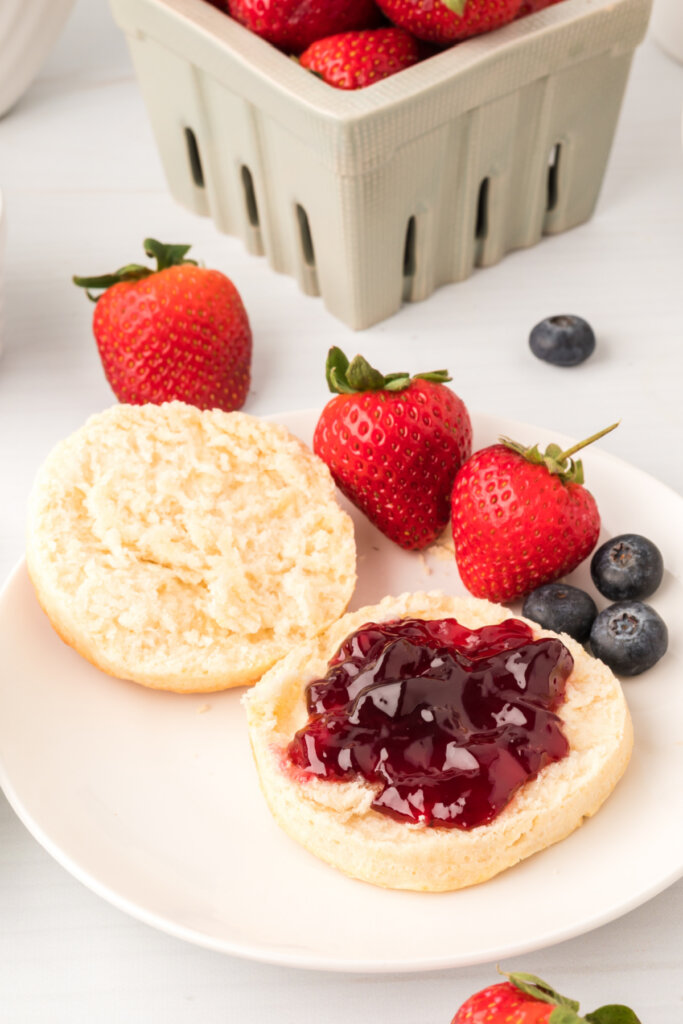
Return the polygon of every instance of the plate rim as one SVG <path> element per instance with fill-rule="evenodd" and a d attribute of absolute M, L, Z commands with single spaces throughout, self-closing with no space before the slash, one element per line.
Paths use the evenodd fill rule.
<path fill-rule="evenodd" d="M 284 950 L 268 951 L 267 947 L 214 939 L 201 932 L 178 924 L 171 919 L 150 911 L 120 894 L 83 869 L 55 843 L 25 809 L 7 778 L 0 753 L 0 787 L 13 810 L 32 836 L 57 863 L 89 890 L 119 911 L 165 934 L 211 951 L 269 965 L 341 974 L 398 974 L 423 973 L 476 966 L 523 955 L 551 947 L 588 933 L 627 915 L 660 894 L 683 877 L 683 861 L 678 869 L 648 889 L 644 889 L 625 903 L 621 902 L 590 919 L 535 940 L 492 947 L 475 955 L 434 957 L 421 959 L 413 957 L 409 960 L 384 959 L 367 960 L 314 957 Z M 24 566 L 23 558 L 10 576 L 20 573 Z M 424 894 L 435 898 L 441 894 Z"/>

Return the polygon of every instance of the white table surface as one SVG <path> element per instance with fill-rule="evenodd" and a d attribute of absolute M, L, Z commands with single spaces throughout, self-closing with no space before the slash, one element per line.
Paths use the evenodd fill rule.
<path fill-rule="evenodd" d="M 90 329 L 91 307 L 69 281 L 71 274 L 104 272 L 140 257 L 143 236 L 196 244 L 196 256 L 228 273 L 240 288 L 251 318 L 254 336 L 253 389 L 245 409 L 255 415 L 319 405 L 327 399 L 322 366 L 327 348 L 336 343 L 352 354 L 360 349 L 384 370 L 450 368 L 456 389 L 470 406 L 584 437 L 619 417 L 623 424 L 601 444 L 683 493 L 681 377 L 683 373 L 683 169 L 680 140 L 683 71 L 647 40 L 637 55 L 601 201 L 592 223 L 517 254 L 358 336 L 329 317 L 318 300 L 303 298 L 292 279 L 272 274 L 263 260 L 248 256 L 238 241 L 217 235 L 211 224 L 178 208 L 169 198 L 127 54 L 103 0 L 81 0 L 38 80 L 14 111 L 0 122 L 0 180 L 10 216 L 6 258 L 4 351 L 0 365 L 0 579 L 22 554 L 25 500 L 37 465 L 55 442 L 113 400 L 99 364 Z M 347 977 L 288 970 L 224 957 L 184 944 L 125 916 L 76 882 L 41 849 L 0 795 L 0 1019 L 9 1023 L 218 1022 L 346 1023 L 381 1020 L 398 1024 L 446 1024 L 466 995 L 494 979 L 493 966 L 421 975 Z M 674 1024 L 683 1014 L 683 881 L 648 904 L 593 933 L 504 965 L 537 972 L 590 1007 L 618 1000 L 635 1006 L 644 1024 Z M 534 360 L 527 348 L 528 330 L 537 320 L 556 312 L 577 312 L 593 322 L 600 342 L 595 356 L 581 368 L 560 371 Z"/>

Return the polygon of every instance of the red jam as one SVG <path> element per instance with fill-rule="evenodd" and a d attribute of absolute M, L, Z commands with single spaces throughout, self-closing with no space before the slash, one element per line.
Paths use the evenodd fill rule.
<path fill-rule="evenodd" d="M 369 623 L 348 637 L 330 662 L 327 675 L 306 687 L 309 720 L 288 746 L 290 763 L 303 772 L 337 782 L 362 778 L 378 788 L 373 807 L 397 820 L 465 830 L 490 823 L 508 804 L 517 790 L 547 765 L 566 756 L 570 749 L 555 711 L 564 698 L 565 685 L 574 661 L 559 639 L 534 639 L 530 628 L 516 619 L 470 631 L 453 619 L 428 621 L 409 619 L 381 624 Z"/>

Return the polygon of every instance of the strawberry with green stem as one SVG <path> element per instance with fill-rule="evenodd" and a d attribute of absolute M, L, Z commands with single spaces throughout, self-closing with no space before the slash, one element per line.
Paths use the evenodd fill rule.
<path fill-rule="evenodd" d="M 495 601 L 511 601 L 572 571 L 591 553 L 598 539 L 600 519 L 595 499 L 583 485 L 583 463 L 572 458 L 575 453 L 615 428 L 615 424 L 565 451 L 553 443 L 542 453 L 536 444 L 529 449 L 503 437 L 499 444 L 479 450 L 463 465 L 456 476 L 452 496 L 452 525 L 456 559 L 462 582 L 473 595 Z"/>
<path fill-rule="evenodd" d="M 335 346 L 328 354 L 326 373 L 329 389 L 337 395 L 323 409 L 315 430 L 313 449 L 327 464 L 339 488 L 383 533 L 406 550 L 423 548 L 432 543 L 448 522 L 450 493 L 457 470 L 471 452 L 472 431 L 469 415 L 463 402 L 446 384 L 451 378 L 445 370 L 411 376 L 405 372 L 383 375 L 358 354 L 350 364 L 343 352 Z"/>
<path fill-rule="evenodd" d="M 506 974 L 508 981 L 494 985 L 474 994 L 462 1005 L 453 1018 L 452 1024 L 640 1024 L 639 1018 L 630 1008 L 617 1004 L 606 1005 L 584 1016 L 579 1014 L 579 1003 L 561 995 L 535 975 L 523 973 Z"/>
<path fill-rule="evenodd" d="M 136 404 L 181 400 L 203 409 L 218 408 L 229 411 L 241 408 L 249 392 L 252 337 L 247 313 L 235 285 L 221 272 L 201 267 L 187 256 L 190 245 L 167 245 L 151 238 L 144 241 L 145 254 L 156 259 L 156 268 L 130 263 L 113 273 L 94 277 L 74 277 L 74 283 L 84 288 L 95 303 L 93 329 L 107 380 L 119 401 Z"/>

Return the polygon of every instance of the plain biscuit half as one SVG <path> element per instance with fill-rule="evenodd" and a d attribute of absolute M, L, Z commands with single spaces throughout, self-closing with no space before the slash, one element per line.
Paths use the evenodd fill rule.
<path fill-rule="evenodd" d="M 597 811 L 614 788 L 629 762 L 632 746 L 632 722 L 619 682 L 604 664 L 590 657 L 583 648 L 565 634 L 560 637 L 574 658 L 574 668 L 567 683 L 566 698 L 558 710 L 571 749 L 567 757 L 546 767 L 520 790 L 492 823 L 468 831 L 400 823 L 371 808 L 374 791 L 365 781 L 334 782 L 290 772 L 285 751 L 291 739 L 307 720 L 303 691 L 308 683 L 325 675 L 329 661 L 345 638 L 364 624 L 408 617 L 431 619 L 453 617 L 471 629 L 513 617 L 506 608 L 473 598 L 456 598 L 437 593 L 417 593 L 383 600 L 380 604 L 348 614 L 315 639 L 293 651 L 265 675 L 245 699 L 251 743 L 262 788 L 274 818 L 289 835 L 321 859 L 353 877 L 384 887 L 422 891 L 453 890 L 485 881 L 523 859 L 566 837 Z M 530 623 L 537 637 L 554 635 Z"/>
<path fill-rule="evenodd" d="M 314 636 L 343 614 L 355 586 L 355 545 L 351 518 L 338 507 L 329 469 L 284 427 L 237 412 L 203 411 L 175 401 L 163 405 L 115 406 L 95 416 L 53 450 L 38 474 L 30 499 L 27 550 L 27 566 L 40 602 L 60 636 L 96 666 L 113 675 L 152 687 L 183 692 L 206 692 L 252 683 L 295 645 Z"/>

